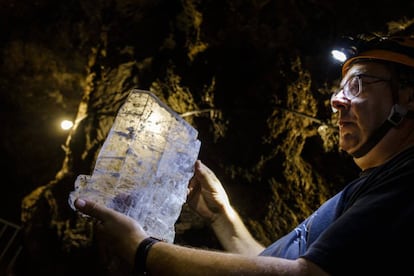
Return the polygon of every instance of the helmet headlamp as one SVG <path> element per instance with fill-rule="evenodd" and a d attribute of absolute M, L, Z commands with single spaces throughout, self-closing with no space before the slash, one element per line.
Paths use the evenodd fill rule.
<path fill-rule="evenodd" d="M 414 37 L 394 36 L 363 35 L 362 35 L 354 37 L 342 37 L 339 43 L 340 46 L 336 50 L 340 52 L 344 55 L 342 69 L 342 76 L 344 76 L 352 63 L 356 60 L 363 59 L 380 60 L 393 62 L 405 65 L 410 67 L 414 67 Z M 339 55 L 337 51 L 335 55 Z"/>

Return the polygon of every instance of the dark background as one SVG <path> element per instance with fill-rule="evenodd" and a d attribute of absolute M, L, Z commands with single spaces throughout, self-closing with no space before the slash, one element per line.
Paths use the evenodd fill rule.
<path fill-rule="evenodd" d="M 256 237 L 266 243 L 288 230 L 359 173 L 350 159 L 335 148 L 335 131 L 324 134 L 322 126 L 335 125 L 335 119 L 330 112 L 329 97 L 340 76 L 340 66 L 330 59 L 329 51 L 341 35 L 369 32 L 393 33 L 412 30 L 414 1 L 339 1 L 317 0 L 290 1 L 280 0 L 241 1 L 185 0 L 50 1 L 0 1 L 1 58 L 0 63 L 0 107 L 1 133 L 0 146 L 3 195 L 0 201 L 0 218 L 26 227 L 30 239 L 39 241 L 29 256 L 40 255 L 50 264 L 51 252 L 61 252 L 70 238 L 61 233 L 62 228 L 72 230 L 73 213 L 67 209 L 66 199 L 77 174 L 90 174 L 95 156 L 127 91 L 131 88 L 151 90 L 179 114 L 197 110 L 198 115 L 185 118 L 198 129 L 202 144 L 200 158 L 217 173 L 226 188 L 233 203 L 241 213 Z M 208 229 L 204 228 L 197 219 L 186 213 L 179 219 L 177 242 L 210 247 L 218 246 Z M 78 119 L 78 127 L 70 132 L 59 130 L 61 118 Z M 56 254 L 59 261 L 52 275 L 67 268 L 62 256 Z M 44 235 L 31 234 L 33 221 Z M 42 240 L 54 240 L 49 249 Z M 26 197 L 24 211 L 22 216 L 22 200 Z"/>

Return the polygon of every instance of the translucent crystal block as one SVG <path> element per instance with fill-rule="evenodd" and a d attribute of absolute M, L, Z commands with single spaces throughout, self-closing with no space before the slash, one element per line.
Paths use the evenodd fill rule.
<path fill-rule="evenodd" d="M 139 222 L 149 235 L 173 242 L 175 235 L 174 225 L 181 212 L 182 206 L 186 199 L 188 183 L 193 174 L 194 164 L 198 156 L 201 142 L 197 139 L 198 132 L 188 123 L 150 92 L 141 90 L 133 89 L 118 112 L 110 131 L 98 155 L 92 175 L 79 175 L 75 182 L 75 189 L 69 194 L 69 203 L 72 209 L 76 210 L 73 204 L 76 198 L 81 197 L 87 198 L 130 216 Z"/>

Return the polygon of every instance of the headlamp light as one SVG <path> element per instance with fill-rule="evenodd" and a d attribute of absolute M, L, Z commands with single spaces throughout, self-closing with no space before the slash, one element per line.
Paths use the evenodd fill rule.
<path fill-rule="evenodd" d="M 336 43 L 336 47 L 331 51 L 332 57 L 336 60 L 342 63 L 344 62 L 351 57 L 355 56 L 357 54 L 358 50 L 358 43 L 355 43 L 355 38 L 349 36 L 345 36 L 340 38 L 340 40 Z"/>

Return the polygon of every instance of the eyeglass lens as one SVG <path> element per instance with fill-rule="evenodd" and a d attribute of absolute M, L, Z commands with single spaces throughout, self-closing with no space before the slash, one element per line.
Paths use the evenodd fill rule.
<path fill-rule="evenodd" d="M 345 97 L 349 100 L 359 95 L 361 83 L 361 79 L 357 74 L 346 81 L 342 88 L 333 93 L 331 97 L 331 106 L 333 113 L 337 112 L 337 110 L 333 105 L 333 100 L 341 91 Z"/>

